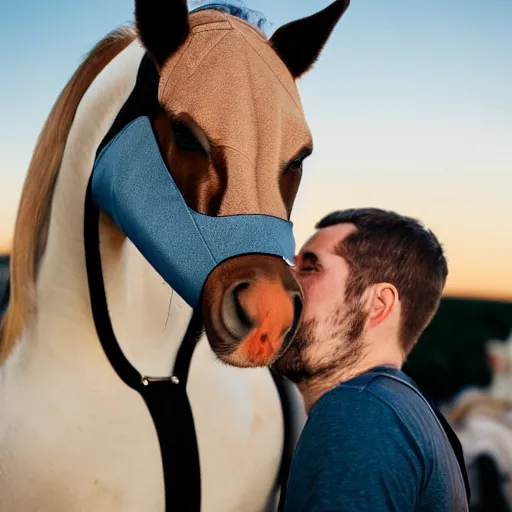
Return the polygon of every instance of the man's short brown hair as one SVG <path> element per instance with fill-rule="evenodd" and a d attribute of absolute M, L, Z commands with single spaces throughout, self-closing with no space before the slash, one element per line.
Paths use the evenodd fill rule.
<path fill-rule="evenodd" d="M 446 260 L 441 245 L 435 235 L 417 220 L 397 213 L 376 208 L 359 208 L 332 212 L 317 223 L 316 228 L 319 229 L 342 223 L 353 223 L 358 230 L 342 241 L 337 248 L 338 254 L 346 260 L 350 270 L 346 292 L 347 300 L 359 298 L 371 283 L 389 282 L 397 288 L 402 308 L 401 315 L 400 342 L 405 353 L 409 353 L 438 309 L 448 272 Z"/>

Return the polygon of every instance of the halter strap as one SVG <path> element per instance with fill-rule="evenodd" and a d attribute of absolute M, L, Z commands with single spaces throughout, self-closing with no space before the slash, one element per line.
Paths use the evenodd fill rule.
<path fill-rule="evenodd" d="M 115 337 L 108 311 L 99 246 L 99 212 L 92 200 L 91 179 L 88 185 L 85 204 L 84 234 L 86 263 L 92 312 L 98 336 L 108 360 L 122 381 L 141 395 L 147 406 L 155 426 L 160 446 L 164 476 L 166 511 L 177 510 L 199 511 L 201 504 L 201 490 L 199 454 L 192 411 L 186 391 L 189 369 L 194 350 L 202 332 L 201 318 L 198 310 L 194 312 L 176 358 L 173 375 L 165 378 L 154 378 L 141 375 L 131 364 L 124 355 Z"/>
<path fill-rule="evenodd" d="M 283 512 L 286 498 L 287 485 L 290 468 L 295 446 L 291 430 L 291 425 L 293 420 L 292 405 L 289 393 L 285 386 L 283 377 L 274 370 L 270 370 L 280 398 L 282 408 L 284 425 L 284 436 L 283 449 L 281 463 L 276 487 L 280 490 L 277 512 Z"/>

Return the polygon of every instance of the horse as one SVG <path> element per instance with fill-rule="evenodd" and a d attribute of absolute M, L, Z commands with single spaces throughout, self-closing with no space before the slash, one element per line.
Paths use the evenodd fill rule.
<path fill-rule="evenodd" d="M 459 393 L 448 410 L 447 418 L 452 425 L 462 445 L 472 491 L 470 505 L 470 512 L 480 512 L 491 510 L 498 512 L 509 512 L 512 508 L 512 401 L 509 396 L 494 396 L 491 389 L 480 389 L 470 388 Z"/>
<path fill-rule="evenodd" d="M 0 510 L 5 511 L 98 512 L 183 510 L 213 512 L 276 510 L 287 434 L 299 430 L 304 419 L 297 390 L 276 378 L 270 368 L 290 343 L 301 321 L 302 294 L 289 262 L 269 241 L 282 227 L 287 230 L 305 159 L 312 151 L 312 139 L 295 81 L 312 68 L 349 2 L 337 0 L 313 15 L 285 24 L 268 37 L 235 1 L 208 3 L 191 12 L 184 0 L 135 0 L 135 23 L 113 30 L 94 46 L 65 86 L 47 118 L 33 152 L 19 204 L 10 259 L 9 301 L 0 326 Z M 203 252 L 216 262 L 205 267 L 194 242 L 199 236 Z M 225 238 L 205 242 L 209 225 Z M 221 262 L 213 255 L 232 250 Z M 181 274 L 176 276 L 172 266 L 178 259 Z M 163 204 L 172 190 L 173 204 Z M 285 419 L 286 399 L 292 414 Z M 208 227 L 199 234 L 199 221 Z"/>

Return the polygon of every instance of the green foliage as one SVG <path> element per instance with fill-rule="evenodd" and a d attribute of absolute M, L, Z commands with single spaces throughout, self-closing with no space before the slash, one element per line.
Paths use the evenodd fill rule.
<path fill-rule="evenodd" d="M 404 367 L 404 369 L 433 400 L 437 402 L 448 400 L 462 388 L 469 385 L 486 386 L 490 383 L 490 373 L 486 363 L 485 342 L 490 339 L 506 340 L 512 328 L 512 303 L 452 298 L 444 298 L 436 315 L 423 334 Z"/>

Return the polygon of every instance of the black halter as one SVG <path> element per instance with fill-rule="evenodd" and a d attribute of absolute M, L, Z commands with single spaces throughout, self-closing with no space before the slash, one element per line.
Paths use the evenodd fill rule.
<path fill-rule="evenodd" d="M 10 258 L 8 257 L 4 257 L 6 258 L 0 256 L 0 322 L 3 315 L 8 306 L 10 295 L 9 268 Z"/>
<path fill-rule="evenodd" d="M 193 352 L 202 330 L 199 314 L 195 310 L 177 356 L 172 376 L 156 379 L 142 375 L 131 365 L 122 352 L 115 337 L 110 320 L 106 299 L 99 247 L 99 210 L 93 205 L 90 181 L 85 204 L 85 234 L 86 261 L 92 311 L 98 335 L 108 360 L 122 381 L 131 388 L 140 393 L 146 404 L 152 417 L 157 433 L 161 450 L 166 496 L 169 500 L 168 492 L 172 488 L 173 506 L 177 506 L 177 510 L 200 511 L 201 495 L 200 470 L 199 456 L 193 417 L 186 391 L 188 373 Z"/>
<path fill-rule="evenodd" d="M 92 312 L 98 336 L 108 360 L 122 381 L 141 395 L 147 406 L 156 428 L 161 451 L 164 476 L 166 511 L 201 512 L 201 478 L 199 454 L 193 416 L 186 390 L 188 374 L 193 353 L 202 331 L 202 323 L 198 310 L 194 312 L 176 359 L 172 375 L 166 378 L 153 378 L 141 375 L 125 357 L 116 339 L 109 315 L 104 284 L 99 245 L 99 209 L 93 204 L 90 178 L 85 198 L 84 237 L 86 264 Z M 159 75 L 149 57 L 145 55 L 141 63 L 135 88 L 116 118 L 111 128 L 99 147 L 96 156 L 115 135 L 132 120 L 146 114 L 152 121 L 160 110 L 157 98 Z M 271 372 L 280 395 L 285 422 L 285 447 L 280 472 L 281 496 L 279 511 L 283 509 L 288 471 L 293 447 L 289 430 L 290 404 L 281 376 Z"/>

